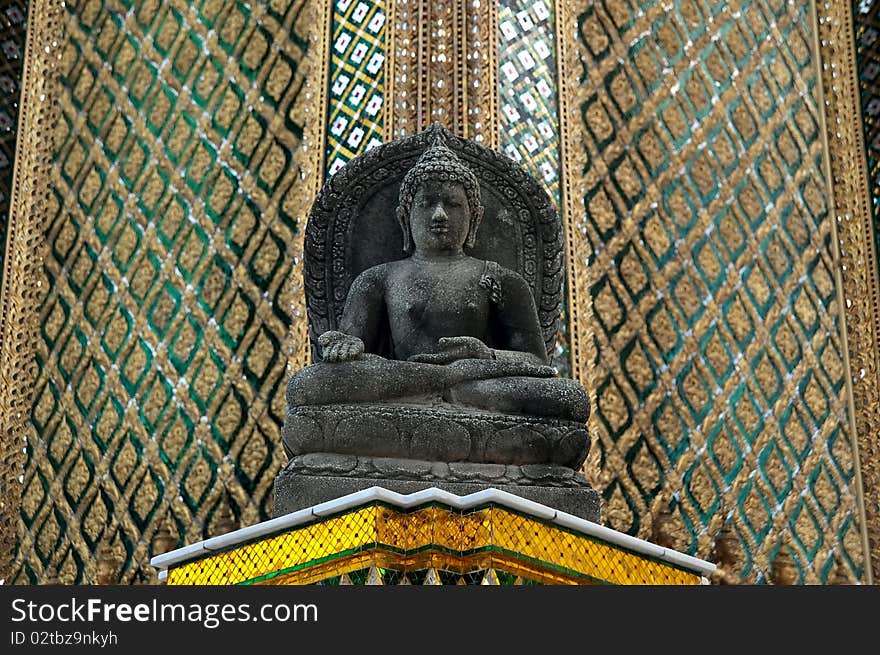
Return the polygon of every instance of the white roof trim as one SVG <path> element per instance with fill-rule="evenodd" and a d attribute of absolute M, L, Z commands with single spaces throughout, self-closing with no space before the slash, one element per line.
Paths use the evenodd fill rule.
<path fill-rule="evenodd" d="M 717 568 L 710 562 L 663 547 L 501 490 L 490 488 L 462 497 L 437 488 L 430 488 L 409 494 L 400 494 L 374 485 L 370 488 L 190 545 L 152 558 L 151 565 L 163 572 L 170 567 L 263 537 L 273 536 L 283 531 L 312 521 L 317 518 L 337 513 L 377 501 L 405 509 L 431 502 L 438 502 L 459 510 L 464 510 L 490 503 L 526 514 L 644 555 L 664 561 L 675 566 L 685 568 L 703 576 L 710 576 Z"/>

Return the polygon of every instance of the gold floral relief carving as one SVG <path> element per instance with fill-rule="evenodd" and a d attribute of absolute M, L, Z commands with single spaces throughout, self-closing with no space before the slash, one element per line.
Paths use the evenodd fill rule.
<path fill-rule="evenodd" d="M 31 392 L 36 373 L 34 355 L 38 330 L 36 308 L 45 289 L 39 271 L 45 246 L 43 237 L 45 212 L 49 199 L 50 163 L 46 155 L 53 147 L 53 127 L 57 121 L 57 108 L 54 102 L 60 58 L 62 31 L 60 3 L 49 0 L 36 0 L 30 3 L 22 82 L 23 91 L 19 114 L 18 142 L 10 202 L 10 212 L 0 298 L 0 386 L 5 390 L 0 396 L 0 454 L 3 464 L 0 468 L 0 577 L 9 580 L 12 571 L 13 556 L 19 543 L 19 508 L 22 498 L 21 480 L 25 463 L 24 447 L 27 440 L 34 438 L 30 423 Z"/>

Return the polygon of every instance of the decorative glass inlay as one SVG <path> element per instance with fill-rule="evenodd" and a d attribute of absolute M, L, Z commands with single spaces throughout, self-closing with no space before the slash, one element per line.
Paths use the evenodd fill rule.
<path fill-rule="evenodd" d="M 387 13 L 384 0 L 336 0 L 333 4 L 332 38 L 329 45 L 330 51 L 329 103 L 326 152 L 327 175 L 331 176 L 354 157 L 382 142 L 385 103 L 384 80 L 386 50 L 384 41 Z"/>
<path fill-rule="evenodd" d="M 588 242 L 584 292 L 592 299 L 595 409 L 590 423 L 596 438 L 588 464 L 588 476 L 604 493 L 608 523 L 619 530 L 650 538 L 653 520 L 666 511 L 681 550 L 707 558 L 726 519 L 741 541 L 741 580 L 763 583 L 779 547 L 791 549 L 802 583 L 827 581 L 839 559 L 855 578 L 861 578 L 864 564 L 857 519 L 852 450 L 845 400 L 844 363 L 832 247 L 833 230 L 820 117 L 817 65 L 810 5 L 779 0 L 742 0 L 733 4 L 703 0 L 676 0 L 671 3 L 615 2 L 591 2 L 577 20 L 584 89 L 579 97 L 587 165 L 581 177 L 586 212 L 575 227 Z"/>
<path fill-rule="evenodd" d="M 498 7 L 498 75 L 500 147 L 502 151 L 525 168 L 540 181 L 560 210 L 560 173 L 559 134 L 555 6 L 550 1 L 526 2 L 522 0 L 505 0 Z M 571 371 L 566 322 L 566 307 L 564 301 L 557 336 L 557 347 L 551 362 L 563 376 L 570 377 Z"/>
<path fill-rule="evenodd" d="M 21 513 L 22 535 L 17 579 L 33 582 L 57 574 L 65 584 L 95 581 L 97 555 L 106 545 L 121 583 L 151 579 L 151 539 L 166 516 L 182 544 L 213 535 L 219 508 L 228 502 L 236 519 L 247 525 L 270 517 L 274 476 L 285 459 L 278 440 L 284 419 L 288 354 L 285 348 L 293 319 L 293 287 L 300 250 L 302 181 L 293 159 L 305 127 L 295 121 L 305 85 L 301 66 L 314 25 L 301 2 L 153 2 L 67 3 L 63 11 L 65 45 L 61 60 L 60 106 L 44 268 L 47 293 L 42 303 L 33 408 L 34 437 L 28 444 Z"/>

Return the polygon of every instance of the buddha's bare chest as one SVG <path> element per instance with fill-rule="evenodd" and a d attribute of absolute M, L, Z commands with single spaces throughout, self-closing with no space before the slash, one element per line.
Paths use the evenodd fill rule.
<path fill-rule="evenodd" d="M 490 304 L 487 290 L 480 286 L 480 274 L 475 271 L 465 271 L 441 273 L 430 271 L 420 271 L 393 276 L 386 288 L 386 304 L 392 329 L 397 335 L 418 333 L 433 338 L 464 335 L 482 336 L 488 327 Z"/>

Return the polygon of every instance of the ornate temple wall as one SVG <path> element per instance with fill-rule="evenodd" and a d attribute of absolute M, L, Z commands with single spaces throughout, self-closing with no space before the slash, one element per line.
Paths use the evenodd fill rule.
<path fill-rule="evenodd" d="M 854 69 L 850 6 L 769 0 L 582 1 L 429 2 L 418 0 L 88 2 L 32 2 L 22 125 L 32 144 L 18 155 L 9 240 L 3 304 L 3 377 L 11 392 L 3 407 L 4 498 L 20 498 L 20 514 L 4 537 L 18 544 L 7 567 L 18 582 L 95 580 L 97 551 L 114 564 L 121 582 L 149 581 L 154 539 L 166 522 L 182 545 L 215 534 L 231 514 L 243 526 L 269 517 L 273 479 L 285 459 L 280 444 L 286 374 L 308 361 L 300 277 L 303 229 L 310 202 L 325 177 L 374 144 L 414 132 L 434 120 L 504 151 L 542 180 L 561 210 L 567 231 L 567 294 L 555 363 L 562 373 L 580 379 L 594 396 L 587 476 L 606 499 L 604 519 L 612 527 L 709 559 L 722 528 L 734 531 L 738 556 L 727 581 L 764 583 L 780 550 L 792 557 L 799 582 L 869 581 L 877 547 L 877 402 L 876 268 L 864 176 L 848 162 L 862 157 L 858 97 L 847 71 Z"/>
<path fill-rule="evenodd" d="M 591 462 L 594 478 L 606 493 L 608 522 L 621 530 L 648 533 L 646 524 L 667 511 L 676 543 L 682 550 L 708 552 L 725 519 L 732 523 L 748 560 L 741 573 L 746 580 L 761 580 L 779 545 L 790 549 L 804 582 L 824 582 L 839 556 L 855 578 L 861 576 L 864 558 L 847 401 L 845 356 L 841 333 L 841 299 L 832 245 L 836 237 L 832 215 L 812 9 L 809 3 L 758 2 L 716 3 L 681 2 L 668 11 L 662 5 L 624 10 L 625 3 L 598 3 L 579 18 L 583 84 L 579 99 L 589 163 L 579 181 L 587 212 L 576 224 L 581 235 L 575 272 L 579 292 L 592 300 L 582 342 L 597 400 L 595 428 L 599 438 Z"/>
<path fill-rule="evenodd" d="M 173 2 L 33 4 L 33 11 L 55 11 L 64 36 L 58 51 L 50 193 L 40 209 L 48 244 L 39 275 L 48 292 L 40 297 L 32 421 L 28 434 L 22 493 L 17 579 L 36 582 L 54 568 L 66 583 L 94 580 L 96 550 L 109 543 L 123 582 L 137 581 L 149 575 L 150 541 L 166 516 L 183 542 L 212 532 L 219 502 L 228 503 L 237 519 L 246 525 L 267 517 L 274 476 L 283 460 L 279 439 L 288 359 L 296 349 L 296 284 L 307 195 L 303 193 L 304 167 L 292 157 L 302 143 L 309 98 L 301 64 L 311 45 L 308 31 L 322 19 L 301 1 L 254 5 L 218 2 Z"/>

